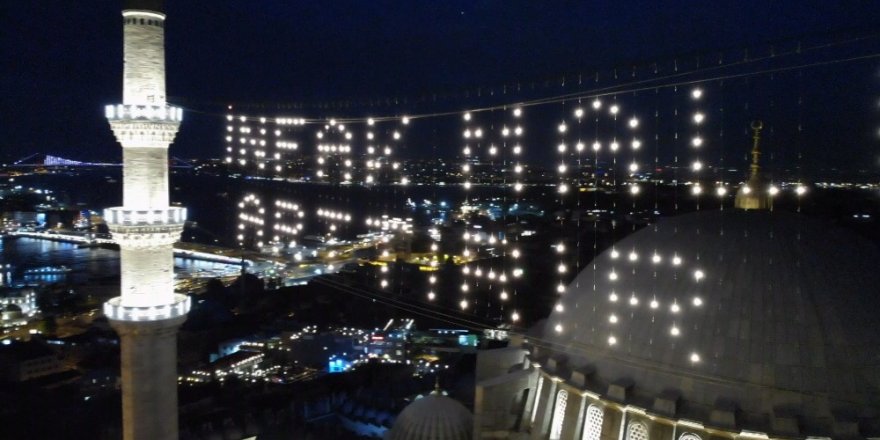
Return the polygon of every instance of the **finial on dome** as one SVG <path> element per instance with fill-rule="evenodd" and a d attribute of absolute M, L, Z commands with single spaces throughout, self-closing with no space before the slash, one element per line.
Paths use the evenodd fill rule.
<path fill-rule="evenodd" d="M 759 147 L 761 138 L 760 133 L 763 128 L 763 123 L 759 120 L 751 122 L 751 128 L 753 132 L 753 142 L 751 153 L 750 175 L 746 183 L 740 187 L 736 195 L 735 202 L 735 207 L 740 209 L 749 210 L 763 210 L 772 209 L 772 201 L 760 174 L 760 168 L 759 161 L 761 153 Z"/>
<path fill-rule="evenodd" d="M 751 127 L 753 131 L 753 146 L 751 151 L 752 161 L 750 167 L 750 180 L 757 178 L 760 169 L 759 164 L 760 151 L 759 147 L 760 137 L 760 133 L 763 128 L 763 123 L 759 120 L 751 122 Z"/>
<path fill-rule="evenodd" d="M 441 391 L 439 379 L 439 375 L 438 373 L 435 377 L 434 394 L 438 394 L 437 395 L 441 394 Z"/>

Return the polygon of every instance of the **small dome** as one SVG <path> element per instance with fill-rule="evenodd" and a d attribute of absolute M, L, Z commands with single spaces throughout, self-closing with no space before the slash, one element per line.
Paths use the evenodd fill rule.
<path fill-rule="evenodd" d="M 428 395 L 417 399 L 408 405 L 404 409 L 397 417 L 387 437 L 388 440 L 468 440 L 472 438 L 473 418 L 469 410 L 460 403 L 435 391 Z"/>

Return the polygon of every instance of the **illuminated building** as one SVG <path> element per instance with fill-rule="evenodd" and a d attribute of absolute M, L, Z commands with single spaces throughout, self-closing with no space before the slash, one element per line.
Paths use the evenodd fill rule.
<path fill-rule="evenodd" d="M 164 33 L 165 18 L 162 0 L 128 0 L 122 13 L 124 42 L 123 103 L 107 106 L 105 112 L 115 136 L 123 148 L 123 206 L 105 209 L 104 217 L 120 249 L 121 296 L 105 302 L 104 312 L 120 337 L 123 420 L 123 435 L 126 440 L 163 440 L 178 438 L 177 377 L 177 331 L 190 307 L 189 297 L 173 293 L 173 243 L 177 241 L 186 219 L 186 208 L 169 206 L 168 185 L 168 147 L 177 133 L 182 117 L 182 109 L 167 105 L 165 87 Z"/>
<path fill-rule="evenodd" d="M 246 350 L 241 350 L 218 359 L 210 364 L 211 372 L 215 378 L 222 379 L 230 375 L 243 376 L 247 376 L 256 372 L 259 365 L 265 357 L 264 353 Z"/>
<path fill-rule="evenodd" d="M 407 356 L 407 343 L 408 333 L 404 331 L 393 330 L 389 331 L 376 332 L 371 335 L 369 341 L 366 345 L 366 349 L 368 356 L 398 362 L 402 362 L 406 360 Z"/>
<path fill-rule="evenodd" d="M 17 289 L 0 291 L 0 327 L 9 327 L 25 325 L 39 310 L 36 301 L 36 295 L 33 289 L 28 288 L 26 289 Z"/>
<path fill-rule="evenodd" d="M 20 382 L 65 371 L 65 367 L 52 350 L 39 342 L 33 341 L 22 342 L 6 339 L 0 346 L 0 378 L 13 382 Z"/>
<path fill-rule="evenodd" d="M 769 196 L 746 193 L 736 199 L 739 209 L 692 213 L 666 218 L 623 239 L 578 274 L 542 327 L 504 348 L 482 352 L 478 358 L 475 401 L 475 437 L 569 440 L 643 440 L 875 438 L 880 434 L 880 326 L 876 317 L 880 302 L 874 293 L 880 280 L 876 267 L 880 250 L 851 232 L 797 214 L 769 211 Z M 755 153 L 748 186 L 760 182 Z M 750 189 L 773 196 L 772 186 L 762 185 Z M 753 153 L 757 152 L 757 126 Z"/>

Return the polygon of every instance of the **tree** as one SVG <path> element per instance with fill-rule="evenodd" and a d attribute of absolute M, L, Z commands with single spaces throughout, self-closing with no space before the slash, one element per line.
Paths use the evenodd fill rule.
<path fill-rule="evenodd" d="M 54 315 L 50 315 L 43 318 L 37 325 L 38 330 L 45 335 L 54 335 L 57 331 L 58 327 L 56 319 Z"/>

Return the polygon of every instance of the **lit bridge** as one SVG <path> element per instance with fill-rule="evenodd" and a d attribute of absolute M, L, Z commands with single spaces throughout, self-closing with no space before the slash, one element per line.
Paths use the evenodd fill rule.
<path fill-rule="evenodd" d="M 80 235 L 30 231 L 10 231 L 8 235 L 14 237 L 23 237 L 60 242 L 82 244 L 117 244 L 112 238 L 93 238 Z M 188 246 L 185 248 L 174 248 L 174 255 L 178 257 L 198 260 L 218 262 L 222 263 L 240 265 L 243 261 L 240 256 L 230 256 L 197 250 Z M 252 261 L 245 259 L 244 264 L 253 265 Z"/>
<path fill-rule="evenodd" d="M 58 156 L 42 153 L 35 153 L 18 160 L 12 163 L 11 167 L 27 168 L 50 167 L 120 167 L 122 163 L 96 162 L 78 161 Z M 181 159 L 172 157 L 169 165 L 173 168 L 192 168 L 191 164 Z"/>

